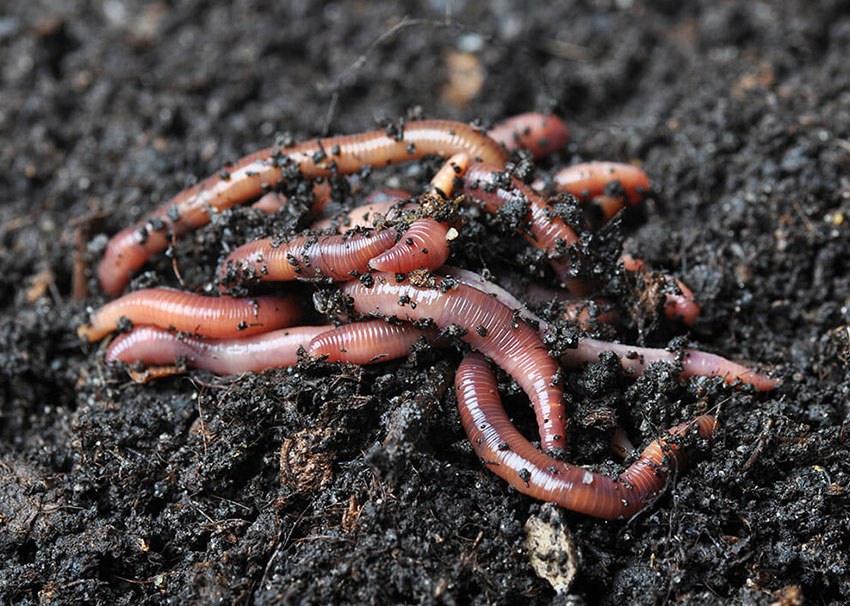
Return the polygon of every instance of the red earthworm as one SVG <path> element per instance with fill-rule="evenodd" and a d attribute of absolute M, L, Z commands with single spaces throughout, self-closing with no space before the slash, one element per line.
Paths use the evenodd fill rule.
<path fill-rule="evenodd" d="M 108 303 L 92 314 L 91 324 L 78 327 L 78 336 L 93 341 L 99 340 L 117 328 L 122 318 L 126 318 L 135 325 L 151 325 L 212 337 L 226 337 L 245 336 L 265 332 L 292 325 L 300 318 L 300 308 L 295 297 L 220 298 L 211 297 L 165 288 L 151 288 L 132 292 Z"/>
<path fill-rule="evenodd" d="M 407 124 L 395 131 L 379 130 L 352 135 L 310 140 L 285 148 L 272 147 L 253 153 L 178 194 L 165 205 L 134 226 L 124 229 L 111 239 L 98 269 L 99 279 L 105 292 L 114 295 L 121 291 L 134 273 L 154 254 L 166 249 L 172 238 L 166 233 L 169 227 L 178 236 L 209 221 L 211 214 L 254 199 L 281 180 L 294 177 L 313 178 L 356 172 L 368 164 L 377 167 L 421 158 L 425 155 L 434 154 L 445 157 L 464 151 L 476 158 L 502 166 L 508 155 L 499 144 L 466 124 L 442 120 L 426 120 Z"/>
<path fill-rule="evenodd" d="M 449 334 L 458 336 L 494 361 L 518 382 L 529 397 L 535 410 L 542 447 L 546 450 L 565 446 L 565 420 L 563 392 L 559 385 L 559 368 L 557 362 L 549 356 L 536 330 L 523 321 L 517 321 L 511 309 L 480 290 L 445 278 L 435 278 L 426 286 L 414 286 L 410 281 L 398 282 L 392 273 L 374 274 L 374 284 L 370 287 L 359 281 L 346 282 L 341 287 L 343 293 L 352 297 L 355 310 L 360 313 L 421 323 L 432 323 Z"/>
<path fill-rule="evenodd" d="M 641 374 L 650 363 L 661 362 L 676 365 L 681 364 L 682 369 L 680 379 L 694 376 L 717 377 L 723 378 L 730 385 L 752 384 L 759 391 L 767 391 L 775 388 L 782 382 L 750 369 L 717 355 L 692 349 L 686 349 L 679 352 L 672 352 L 660 349 L 647 348 L 583 338 L 576 349 L 567 350 L 561 357 L 561 362 L 568 366 L 573 366 L 587 362 L 597 362 L 602 353 L 611 352 L 618 356 L 622 367 L 629 373 Z"/>
<path fill-rule="evenodd" d="M 535 112 L 531 112 L 514 116 L 496 124 L 486 134 L 503 145 L 509 150 L 524 149 L 530 151 L 535 159 L 539 158 L 563 148 L 570 138 L 570 134 L 567 127 L 559 117 Z"/>
<path fill-rule="evenodd" d="M 429 329 L 420 329 L 407 324 L 393 325 L 380 319 L 342 325 L 314 337 L 307 348 L 308 353 L 314 357 L 321 357 L 330 362 L 343 362 L 362 365 L 406 357 L 410 352 L 410 348 L 422 338 L 431 341 L 436 337 L 436 331 Z"/>
<path fill-rule="evenodd" d="M 645 172 L 639 168 L 628 164 L 613 162 L 602 162 L 596 161 L 574 165 L 561 169 L 553 175 L 553 181 L 556 188 L 574 195 L 580 199 L 588 200 L 606 193 L 606 186 L 615 181 L 619 181 L 625 195 L 625 200 L 631 204 L 641 201 L 650 187 L 650 181 Z"/>
<path fill-rule="evenodd" d="M 688 326 L 693 326 L 701 311 L 700 306 L 696 303 L 692 290 L 680 280 L 667 274 L 661 274 L 664 281 L 668 284 L 674 284 L 679 293 L 665 293 L 664 312 L 669 319 L 680 321 Z M 644 261 L 627 254 L 622 254 L 619 260 L 626 271 L 637 272 L 647 272 Z"/>
<path fill-rule="evenodd" d="M 404 273 L 417 269 L 437 269 L 445 263 L 450 253 L 449 242 L 452 227 L 429 216 L 413 220 L 396 245 L 369 260 L 369 265 L 373 270 Z M 459 153 L 454 155 L 444 164 L 431 181 L 431 191 L 423 197 L 416 212 L 431 215 L 441 213 L 446 205 L 451 203 L 451 197 L 458 181 L 466 172 L 471 160 L 469 154 Z"/>
<path fill-rule="evenodd" d="M 260 282 L 265 281 L 310 280 L 327 278 L 336 281 L 350 280 L 358 274 L 367 272 L 369 259 L 395 244 L 395 235 L 392 230 L 370 231 L 340 235 L 313 235 L 297 237 L 287 242 L 280 243 L 274 238 L 266 238 L 246 243 L 235 250 L 226 258 L 219 272 L 219 286 L 224 291 L 236 282 L 245 281 Z"/>
<path fill-rule="evenodd" d="M 494 376 L 486 360 L 478 354 L 467 354 L 456 373 L 455 384 L 459 410 L 464 428 L 473 447 L 488 469 L 507 481 L 520 492 L 544 501 L 554 502 L 567 509 L 605 519 L 627 518 L 637 513 L 665 488 L 669 472 L 675 473 L 685 467 L 687 462 L 683 448 L 674 441 L 694 427 L 702 438 L 710 439 L 716 423 L 713 417 L 701 416 L 688 423 L 681 424 L 667 431 L 671 438 L 657 438 L 643 451 L 639 459 L 615 479 L 555 459 L 537 450 L 515 429 L 502 405 Z"/>
<path fill-rule="evenodd" d="M 205 339 L 183 335 L 151 326 L 141 326 L 116 338 L 107 349 L 106 362 L 118 360 L 128 363 L 142 362 L 149 365 L 170 365 L 181 362 L 189 366 L 220 374 L 233 374 L 245 372 L 260 372 L 269 368 L 291 366 L 297 363 L 299 350 L 306 347 L 312 338 L 328 330 L 332 326 L 303 326 L 281 329 L 245 338 L 231 339 Z"/>
<path fill-rule="evenodd" d="M 488 212 L 495 214 L 506 204 L 518 202 L 528 206 L 528 229 L 523 231 L 524 238 L 537 248 L 548 252 L 550 259 L 550 263 L 558 275 L 567 285 L 571 292 L 580 295 L 586 294 L 592 288 L 574 277 L 573 264 L 569 258 L 569 247 L 580 247 L 580 241 L 575 231 L 556 215 L 540 196 L 528 186 L 512 176 L 508 176 L 498 167 L 476 162 L 468 168 L 463 180 L 464 184 L 463 193 L 483 203 Z"/>

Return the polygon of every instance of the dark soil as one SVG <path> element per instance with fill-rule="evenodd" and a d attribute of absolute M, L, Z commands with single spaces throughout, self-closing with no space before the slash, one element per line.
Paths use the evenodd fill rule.
<path fill-rule="evenodd" d="M 570 459 L 614 470 L 605 437 L 618 417 L 637 443 L 704 410 L 718 413 L 724 429 L 649 510 L 631 521 L 607 523 L 562 511 L 555 517 L 571 531 L 580 560 L 571 603 L 837 604 L 850 602 L 850 441 L 847 380 L 850 357 L 850 11 L 843 2 L 548 2 L 520 10 L 515 3 L 455 2 L 447 20 L 444 3 L 364 2 L 175 2 L 6 0 L 0 15 L 0 586 L 2 604 L 141 603 L 564 603 L 529 564 L 524 525 L 541 507 L 482 468 L 465 439 L 449 388 L 459 354 L 423 350 L 406 362 L 359 368 L 316 364 L 231 378 L 196 372 L 139 385 L 74 335 L 88 308 L 106 301 L 90 275 L 108 237 L 189 184 L 287 131 L 299 139 L 323 134 L 357 132 L 412 114 L 491 123 L 524 110 L 552 110 L 565 117 L 574 134 L 569 149 L 538 164 L 541 171 L 588 158 L 640 162 L 658 185 L 643 211 L 597 237 L 600 249 L 624 236 L 626 249 L 681 277 L 697 294 L 705 312 L 693 331 L 654 321 L 655 312 L 631 304 L 637 295 L 623 286 L 621 340 L 663 346 L 681 335 L 695 346 L 772 370 L 785 381 L 775 393 L 757 394 L 700 379 L 681 386 L 667 367 L 630 382 L 608 363 L 569 373 L 574 428 Z M 292 233 L 310 221 L 298 211 L 270 219 L 240 208 L 180 242 L 173 258 L 189 288 L 203 289 L 225 251 L 260 233 Z M 457 260 L 474 269 L 516 267 L 532 257 L 522 241 L 470 216 Z M 464 50 L 474 55 L 485 79 L 467 102 L 449 82 L 453 57 Z M 364 185 L 426 183 L 434 161 L 391 172 L 375 171 Z M 160 254 L 135 284 L 177 284 L 172 260 Z M 505 399 L 525 429 L 531 426 L 522 396 Z"/>

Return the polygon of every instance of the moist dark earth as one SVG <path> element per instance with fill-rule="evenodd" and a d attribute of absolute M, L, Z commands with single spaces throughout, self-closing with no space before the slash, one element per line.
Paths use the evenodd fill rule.
<path fill-rule="evenodd" d="M 303 603 L 308 604 L 625 604 L 840 604 L 850 602 L 850 417 L 847 386 L 850 355 L 850 73 L 850 11 L 843 2 L 703 2 L 407 3 L 36 1 L 5 2 L 0 13 L 0 555 L 0 602 L 7 604 Z M 363 131 L 419 116 L 491 123 L 531 109 L 558 113 L 573 131 L 568 148 L 536 163 L 536 176 L 577 161 L 607 159 L 641 164 L 654 181 L 654 192 L 641 208 L 588 238 L 617 303 L 621 324 L 600 333 L 628 343 L 704 349 L 776 373 L 783 385 L 769 394 L 730 388 L 716 380 L 677 381 L 675 369 L 661 365 L 634 381 L 609 360 L 567 372 L 571 420 L 569 460 L 611 473 L 622 467 L 607 447 L 615 423 L 625 427 L 636 444 L 647 444 L 659 430 L 707 411 L 722 423 L 712 444 L 695 444 L 692 463 L 646 511 L 629 521 L 605 522 L 564 511 L 548 512 L 485 470 L 462 431 L 451 385 L 461 351 L 421 349 L 406 360 L 362 367 L 306 362 L 294 368 L 224 378 L 197 371 L 136 385 L 123 367 L 104 364 L 102 346 L 79 342 L 75 330 L 90 309 L 107 301 L 92 275 L 108 238 L 198 179 L 287 133 L 296 139 Z M 177 286 L 201 292 L 212 288 L 217 263 L 239 243 L 267 234 L 291 235 L 309 227 L 311 218 L 297 202 L 271 218 L 247 208 L 228 211 L 151 261 L 131 286 Z M 523 240 L 493 221 L 467 210 L 452 262 L 477 271 L 505 269 L 553 286 L 553 273 Z M 693 329 L 665 321 L 611 262 L 622 248 L 690 284 L 704 312 Z M 559 594 L 531 566 L 525 525 L 535 519 L 569 532 L 578 573 Z M 350 179 L 335 203 L 348 208 L 373 188 L 396 184 L 421 189 L 439 165 L 434 159 Z M 501 374 L 505 403 L 526 435 L 534 435 L 533 416 L 522 393 Z M 318 288 L 300 285 L 306 302 Z"/>

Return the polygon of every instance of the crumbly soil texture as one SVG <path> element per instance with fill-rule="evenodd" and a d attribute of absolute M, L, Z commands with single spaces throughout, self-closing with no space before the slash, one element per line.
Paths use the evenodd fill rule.
<path fill-rule="evenodd" d="M 843 2 L 500 2 L 351 2 L 38 0 L 4 3 L 0 19 L 0 604 L 45 604 L 564 604 L 841 604 L 850 601 L 850 433 L 848 409 L 850 346 L 850 13 Z M 608 523 L 545 507 L 510 488 L 476 459 L 460 425 L 451 384 L 461 347 L 437 351 L 422 346 L 407 359 L 362 368 L 304 361 L 297 368 L 226 377 L 195 371 L 137 385 L 124 367 L 105 365 L 102 345 L 81 343 L 74 329 L 106 298 L 92 275 L 109 236 L 233 159 L 284 139 L 369 130 L 420 116 L 479 122 L 485 126 L 530 109 L 561 114 L 573 132 L 569 147 L 534 166 L 537 177 L 572 162 L 606 159 L 640 164 L 654 180 L 653 193 L 640 209 L 587 237 L 621 320 L 603 336 L 658 347 L 697 347 L 773 372 L 784 381 L 774 392 L 759 393 L 704 379 L 679 382 L 672 367 L 658 366 L 634 381 L 609 360 L 566 372 L 570 412 L 569 460 L 613 474 L 622 466 L 607 446 L 614 425 L 622 425 L 636 444 L 646 444 L 662 429 L 707 411 L 722 422 L 712 444 L 694 443 L 692 462 L 640 516 Z M 235 245 L 266 234 L 293 235 L 312 221 L 295 194 L 293 204 L 271 218 L 247 207 L 225 212 L 148 263 L 130 288 L 161 284 L 211 292 L 217 264 Z M 505 271 L 553 286 L 548 264 L 505 225 L 466 208 L 452 261 L 474 270 Z M 617 275 L 614 260 L 622 248 L 691 285 L 704 312 L 692 330 L 660 320 L 650 287 Z M 339 181 L 334 205 L 350 207 L 372 189 L 387 185 L 421 189 L 440 162 L 428 160 Z M 534 435 L 534 421 L 522 392 L 501 374 L 504 402 L 526 435 Z M 542 552 L 527 538 L 543 525 L 559 538 Z M 331 294 L 328 288 L 300 287 L 306 306 Z M 572 573 L 555 588 L 545 568 Z"/>

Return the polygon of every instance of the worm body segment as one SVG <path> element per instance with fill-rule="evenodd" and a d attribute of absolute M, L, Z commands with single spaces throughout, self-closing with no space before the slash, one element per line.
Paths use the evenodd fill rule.
<path fill-rule="evenodd" d="M 321 357 L 330 362 L 343 362 L 362 365 L 386 361 L 407 356 L 410 352 L 410 348 L 421 338 L 432 340 L 435 336 L 435 330 L 421 330 L 407 324 L 397 325 L 390 324 L 382 320 L 371 320 L 342 325 L 314 337 L 307 348 L 308 353 L 314 357 Z"/>
<path fill-rule="evenodd" d="M 780 380 L 752 370 L 715 354 L 689 349 L 683 350 L 680 354 L 661 349 L 639 347 L 587 338 L 582 338 L 577 348 L 569 350 L 561 356 L 562 363 L 568 366 L 573 366 L 587 362 L 597 362 L 602 353 L 611 352 L 618 356 L 622 367 L 627 371 L 637 375 L 641 373 L 652 363 L 660 362 L 682 366 L 681 378 L 703 376 L 711 378 L 718 377 L 733 386 L 745 384 L 753 385 L 758 391 L 770 391 L 780 384 Z"/>

